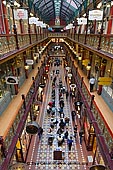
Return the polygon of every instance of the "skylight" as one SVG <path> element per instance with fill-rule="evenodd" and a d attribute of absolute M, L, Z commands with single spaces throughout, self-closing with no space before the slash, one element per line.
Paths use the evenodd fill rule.
<path fill-rule="evenodd" d="M 60 14 L 61 1 L 62 0 L 54 0 L 55 12 L 56 16 L 59 16 Z"/>

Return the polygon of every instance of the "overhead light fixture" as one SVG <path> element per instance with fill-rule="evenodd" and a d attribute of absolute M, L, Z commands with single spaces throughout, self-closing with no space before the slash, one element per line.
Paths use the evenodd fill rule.
<path fill-rule="evenodd" d="M 87 13 L 83 14 L 83 17 L 87 16 L 86 15 L 86 14 Z"/>
<path fill-rule="evenodd" d="M 2 2 L 5 6 L 6 4 L 6 0 L 5 0 Z"/>
<path fill-rule="evenodd" d="M 100 9 L 102 5 L 102 2 L 100 2 L 97 6 L 98 9 Z"/>
<path fill-rule="evenodd" d="M 20 4 L 18 2 L 14 1 L 14 6 L 19 7 L 20 7 Z"/>
<path fill-rule="evenodd" d="M 87 70 L 90 70 L 91 68 L 91 64 L 89 62 L 88 65 L 86 67 Z"/>
<path fill-rule="evenodd" d="M 82 59 L 81 55 L 80 57 L 79 55 L 78 60 L 81 61 Z"/>
<path fill-rule="evenodd" d="M 10 7 L 10 4 L 7 4 L 7 7 Z"/>
<path fill-rule="evenodd" d="M 30 13 L 30 16 L 33 16 L 33 13 Z"/>
<path fill-rule="evenodd" d="M 29 69 L 29 65 L 27 65 L 27 62 L 24 67 L 25 67 L 25 70 L 28 70 Z"/>

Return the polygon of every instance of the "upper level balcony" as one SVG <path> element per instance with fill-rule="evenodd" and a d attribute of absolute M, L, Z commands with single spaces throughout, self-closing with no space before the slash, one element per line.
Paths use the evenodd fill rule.
<path fill-rule="evenodd" d="M 14 34 L 5 35 L 0 35 L 0 60 L 2 60 L 7 57 L 11 54 L 15 53 L 16 52 L 21 49 L 27 48 L 31 46 L 35 45 L 48 38 L 50 39 L 55 38 L 64 38 L 62 39 L 68 38 L 72 40 L 74 40 L 72 41 L 81 45 L 81 46 L 85 46 L 90 49 L 96 51 L 96 53 L 101 52 L 103 52 L 105 55 L 111 57 L 109 58 L 113 58 L 112 53 L 113 55 L 113 35 L 107 35 L 101 34 L 103 35 L 97 34 L 78 34 L 60 33 L 46 33 L 42 34 L 38 34 L 40 35 L 32 34 L 18 34 L 16 39 L 16 35 Z"/>

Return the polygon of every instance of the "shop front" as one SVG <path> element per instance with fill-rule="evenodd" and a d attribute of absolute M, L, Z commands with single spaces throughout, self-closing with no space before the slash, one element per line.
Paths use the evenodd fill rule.
<path fill-rule="evenodd" d="M 84 122 L 84 137 L 86 145 L 86 147 L 88 151 L 92 151 L 94 146 L 96 145 L 94 144 L 96 136 L 95 133 L 93 125 L 89 122 L 88 118 L 86 118 Z"/>

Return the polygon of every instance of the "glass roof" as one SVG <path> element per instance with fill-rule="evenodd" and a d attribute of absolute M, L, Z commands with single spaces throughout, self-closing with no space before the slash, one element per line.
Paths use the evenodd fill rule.
<path fill-rule="evenodd" d="M 37 13 L 37 16 L 47 24 L 48 24 L 56 20 L 56 18 L 59 18 L 61 24 L 61 22 L 62 22 L 66 24 L 70 23 L 76 16 L 79 10 L 83 4 L 84 1 L 89 1 L 87 0 L 29 0 L 29 8 L 31 9 L 35 8 L 35 13 Z"/>

